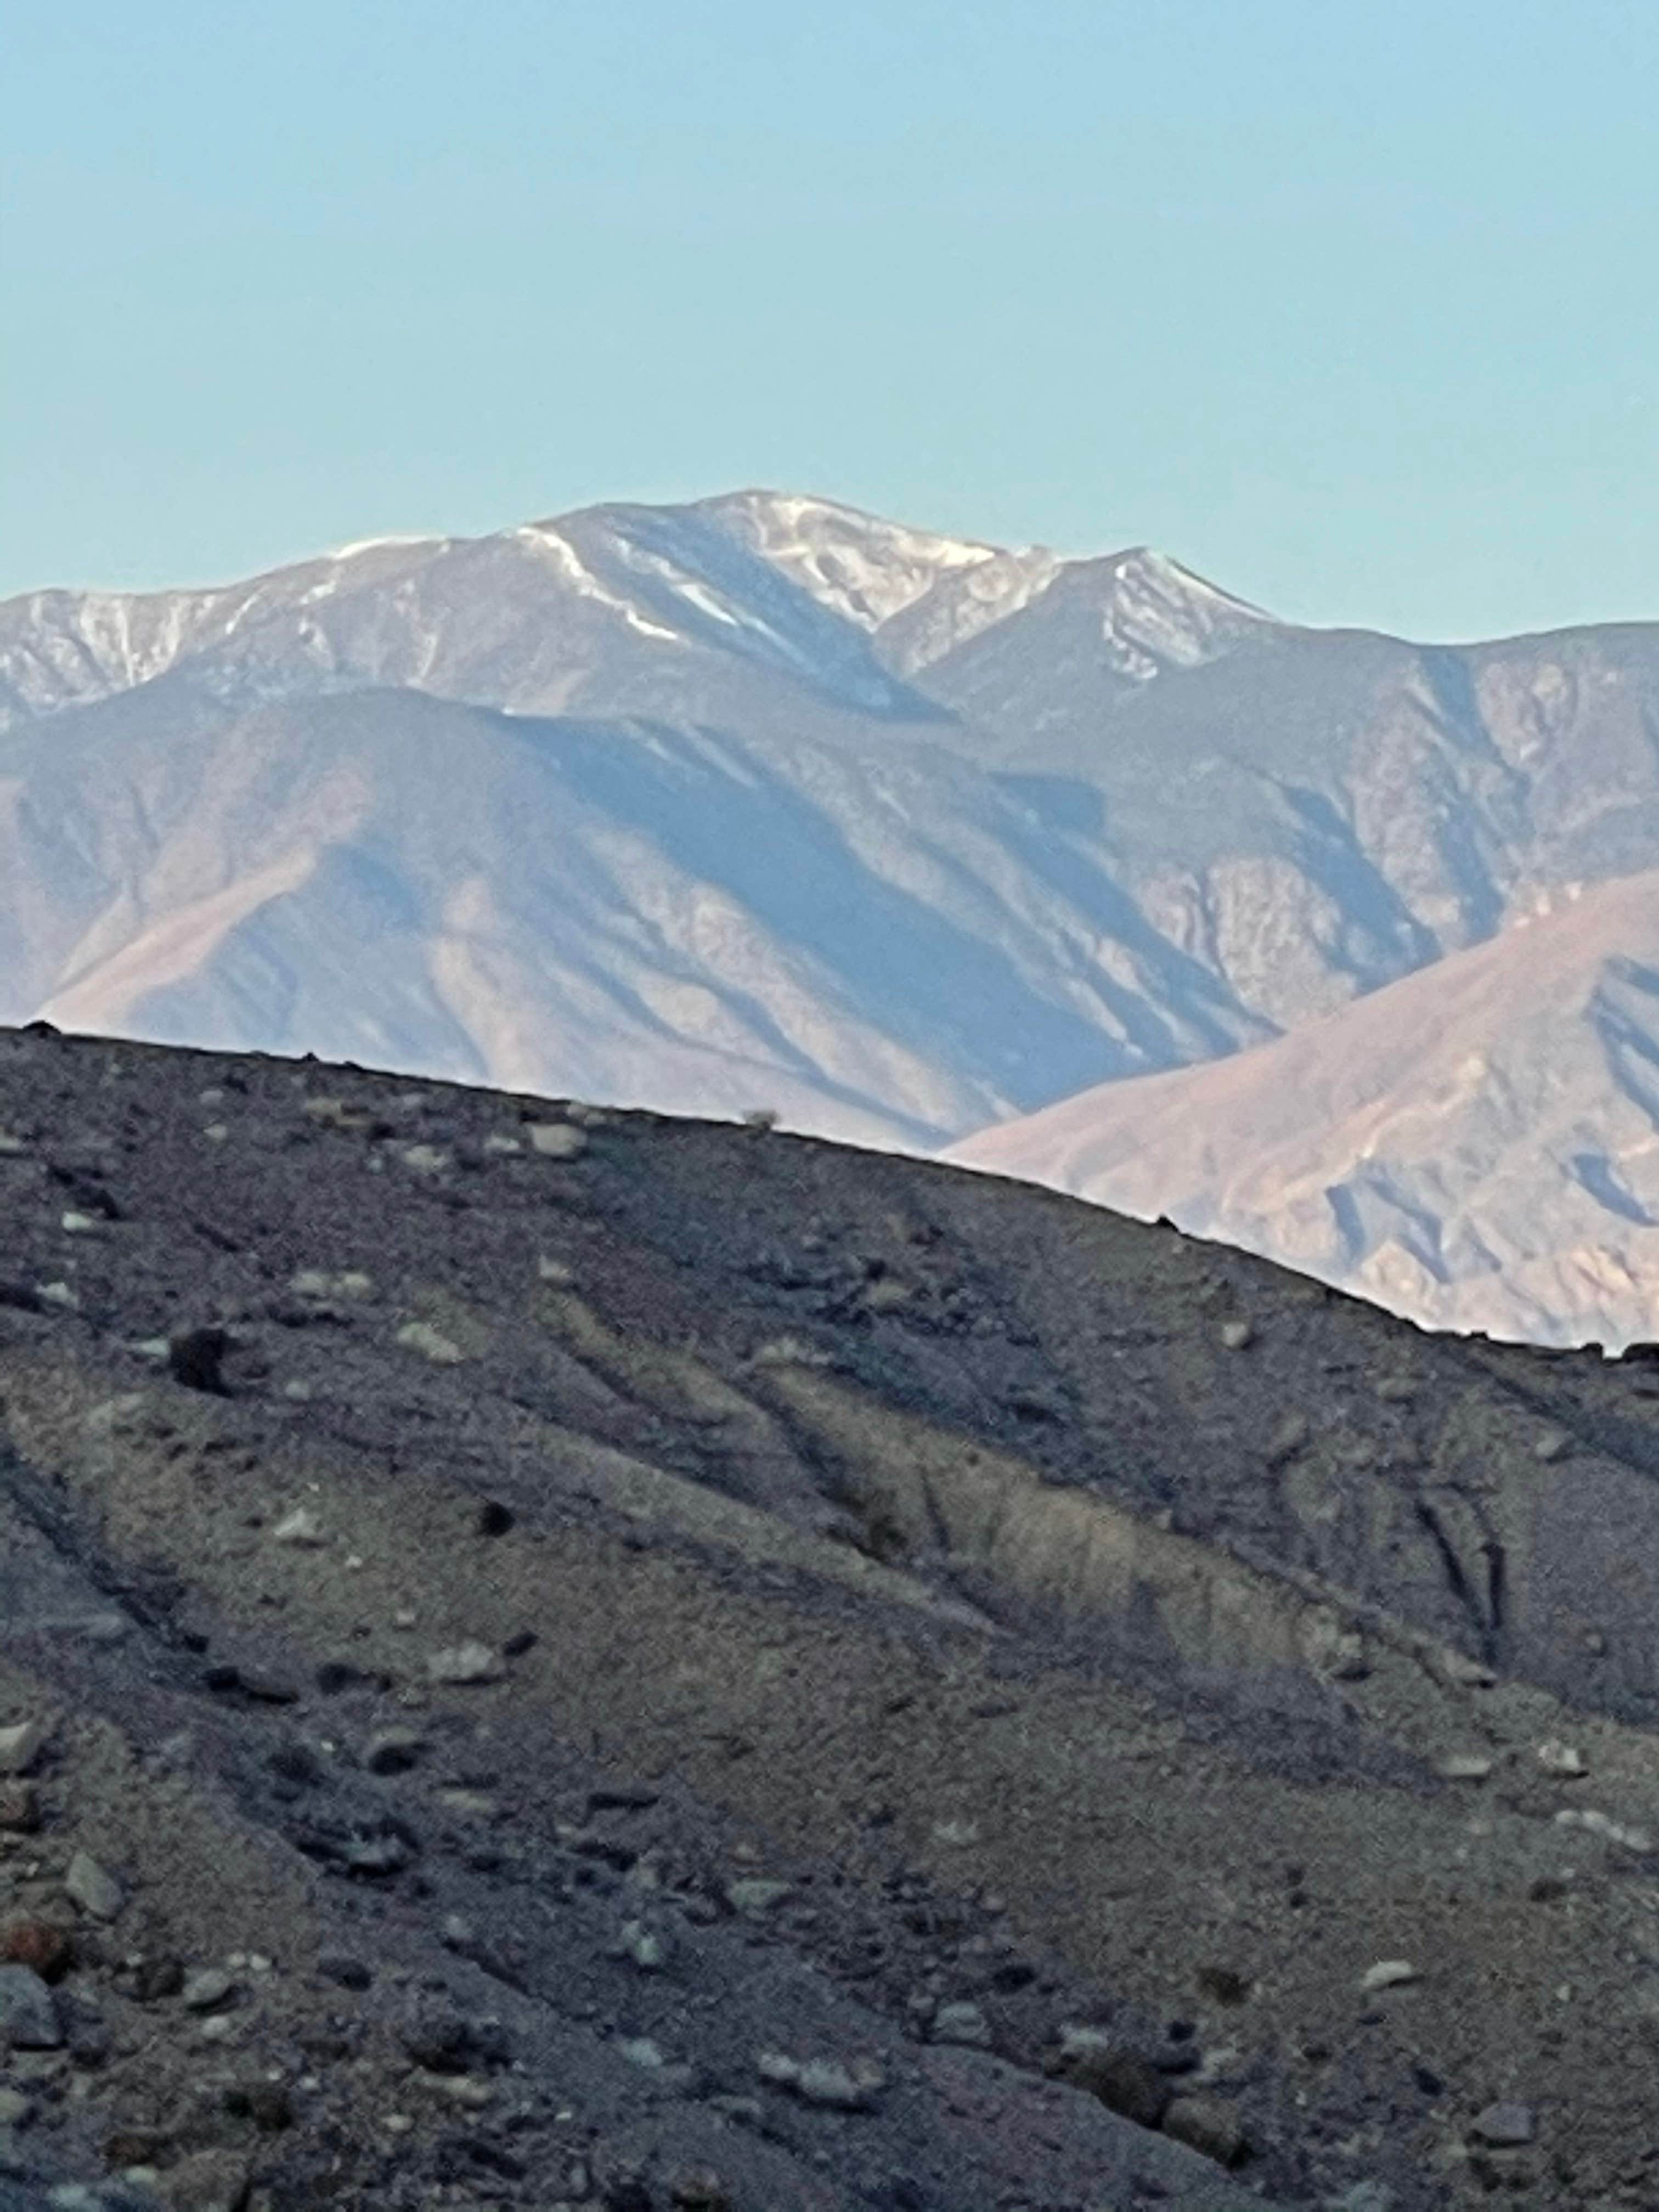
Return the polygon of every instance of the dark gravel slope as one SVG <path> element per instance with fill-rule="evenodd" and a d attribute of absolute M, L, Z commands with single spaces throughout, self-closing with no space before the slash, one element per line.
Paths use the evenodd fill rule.
<path fill-rule="evenodd" d="M 554 2207 L 1215 2208 L 1261 2202 L 1402 2212 L 1486 2198 L 1559 2207 L 1659 2204 L 1659 1767 L 1650 1732 L 1659 1692 L 1659 1423 L 1647 1366 L 1434 1340 L 1255 1261 L 994 1180 L 750 1130 L 598 1113 L 338 1069 L 10 1032 L 0 1036 L 0 2173 L 92 2190 L 70 2204 Z"/>

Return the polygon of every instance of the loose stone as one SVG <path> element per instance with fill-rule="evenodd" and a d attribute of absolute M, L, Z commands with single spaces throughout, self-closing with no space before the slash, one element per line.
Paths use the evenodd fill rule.
<path fill-rule="evenodd" d="M 480 1685 L 500 1680 L 505 1670 L 496 1651 L 479 1640 L 469 1639 L 455 1646 L 432 1653 L 428 1658 L 428 1674 L 433 1682 L 458 1685 Z"/>
<path fill-rule="evenodd" d="M 122 1887 L 88 1853 L 78 1850 L 72 1856 L 64 1879 L 64 1890 L 73 1902 L 89 1917 L 102 1921 L 112 1920 L 120 1913 L 125 1900 Z"/>
<path fill-rule="evenodd" d="M 428 1322 L 417 1320 L 403 1324 L 396 1332 L 396 1342 L 405 1348 L 416 1352 L 434 1364 L 459 1364 L 465 1357 L 459 1347 Z"/>
<path fill-rule="evenodd" d="M 19 2050 L 54 2050 L 61 2047 L 64 2038 L 52 1993 L 41 1978 L 30 1967 L 16 1964 L 0 1965 L 0 2047 L 8 2042 Z"/>
<path fill-rule="evenodd" d="M 31 1720 L 0 1729 L 0 1777 L 22 1777 L 28 1773 L 46 1741 L 47 1731 L 42 1723 Z"/>
<path fill-rule="evenodd" d="M 1236 2112 L 1223 2100 L 1205 2096 L 1178 2096 L 1163 2117 L 1164 2133 L 1227 2168 L 1238 2164 L 1249 2147 Z"/>
<path fill-rule="evenodd" d="M 937 2011 L 931 2024 L 930 2037 L 934 2043 L 980 2048 L 988 2047 L 992 2039 L 990 2026 L 981 2007 L 972 2002 L 960 2002 L 945 2004 Z"/>
<path fill-rule="evenodd" d="M 734 1911 L 748 1917 L 757 1917 L 771 1911 L 793 1894 L 795 1886 L 787 1881 L 754 1877 L 736 1880 L 726 1885 L 726 1899 Z"/>
<path fill-rule="evenodd" d="M 1366 1969 L 1360 1978 L 1359 1985 L 1362 1991 L 1368 1994 L 1415 1983 L 1421 1978 L 1419 1971 L 1409 1962 L 1401 1960 L 1380 1960 Z"/>
<path fill-rule="evenodd" d="M 22 1833 L 32 1832 L 38 1824 L 38 1807 L 33 1784 L 21 1779 L 11 1778 L 0 1781 L 0 1830 Z"/>
<path fill-rule="evenodd" d="M 1653 1853 L 1656 1847 L 1650 1832 L 1638 1826 L 1618 1822 L 1603 1812 L 1589 1809 L 1564 1808 L 1554 1815 L 1557 1826 L 1578 1827 L 1640 1856 Z"/>
<path fill-rule="evenodd" d="M 0 1960 L 27 1966 L 48 1983 L 59 1978 L 71 1963 L 73 1950 L 67 1929 L 25 1911 L 9 1916 L 0 1925 Z"/>
<path fill-rule="evenodd" d="M 1567 1778 L 1583 1777 L 1588 1771 L 1587 1765 L 1581 1752 L 1575 1747 L 1559 1740 L 1551 1739 L 1539 1744 L 1536 1753 L 1537 1762 L 1548 1771 Z"/>
<path fill-rule="evenodd" d="M 1501 2100 L 1487 2106 L 1473 2121 L 1470 2132 L 1479 2140 L 1494 2148 L 1516 2148 L 1532 2142 L 1535 2133 L 1535 2118 L 1531 2107 L 1516 2101 Z"/>
<path fill-rule="evenodd" d="M 526 1133 L 534 1152 L 546 1158 L 567 1161 L 579 1158 L 587 1148 L 588 1139 L 585 1131 L 566 1122 L 536 1122 L 526 1125 Z"/>
<path fill-rule="evenodd" d="M 185 1983 L 181 2000 L 187 2009 L 198 2012 L 210 2012 L 226 2003 L 234 1994 L 235 1985 L 233 1977 L 222 1968 L 207 1967 L 192 1973 Z"/>
<path fill-rule="evenodd" d="M 328 1540 L 315 1513 L 305 1507 L 296 1507 L 277 1522 L 271 1533 L 274 1542 L 298 1547 L 319 1547 L 325 1545 Z"/>

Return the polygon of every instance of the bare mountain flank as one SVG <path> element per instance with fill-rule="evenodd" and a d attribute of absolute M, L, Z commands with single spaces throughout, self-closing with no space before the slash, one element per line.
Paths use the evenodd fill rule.
<path fill-rule="evenodd" d="M 1170 1075 L 1100 1087 L 955 1147 L 951 1158 L 1069 1190 L 1145 1218 L 1166 1214 L 1187 1231 L 1267 1254 L 1432 1326 L 1547 1342 L 1623 1345 L 1659 1336 L 1659 872 L 1592 887 L 1557 908 L 1252 1052 Z"/>

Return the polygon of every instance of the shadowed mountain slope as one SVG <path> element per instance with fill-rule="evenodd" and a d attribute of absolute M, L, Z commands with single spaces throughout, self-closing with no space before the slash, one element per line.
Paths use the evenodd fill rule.
<path fill-rule="evenodd" d="M 1 1338 L 0 1792 L 8 2063 L 0 2173 L 136 2175 L 172 2203 L 546 2205 L 845 2208 L 1314 2205 L 1427 2212 L 1516 2186 L 1540 2207 L 1641 2204 L 1656 2130 L 1659 1425 L 1648 1366 L 1435 1339 L 1259 1261 L 988 1176 L 788 1137 L 296 1063 L 18 1032 L 0 1037 L 0 1182 L 8 1229 Z"/>

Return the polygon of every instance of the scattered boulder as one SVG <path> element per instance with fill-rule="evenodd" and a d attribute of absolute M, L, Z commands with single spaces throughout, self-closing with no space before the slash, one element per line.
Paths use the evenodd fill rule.
<path fill-rule="evenodd" d="M 722 2178 L 711 2168 L 699 2167 L 680 2172 L 670 2179 L 670 2203 L 683 2212 L 732 2212 L 733 2200 Z"/>
<path fill-rule="evenodd" d="M 757 2055 L 756 2069 L 763 2079 L 793 2091 L 807 2103 L 850 2112 L 869 2109 L 886 2083 L 883 2070 L 872 2061 L 857 2060 L 848 2063 L 821 2056 L 803 2061 L 781 2052 L 768 2051 Z"/>
<path fill-rule="evenodd" d="M 20 1778 L 29 1772 L 46 1740 L 47 1730 L 43 1723 L 31 1719 L 0 1729 L 0 1776 Z"/>
<path fill-rule="evenodd" d="M 169 2212 L 242 2212 L 248 2201 L 252 2176 L 249 2161 L 236 2152 L 213 2148 L 191 2154 L 165 2174 L 159 2185 Z"/>
<path fill-rule="evenodd" d="M 272 1540 L 279 1544 L 299 1547 L 313 1548 L 325 1547 L 329 1540 L 316 1514 L 309 1508 L 300 1506 L 295 1508 L 279 1520 L 271 1531 Z"/>
<path fill-rule="evenodd" d="M 429 1322 L 421 1320 L 413 1320 L 404 1324 L 397 1329 L 395 1340 L 399 1346 L 416 1352 L 435 1364 L 454 1364 L 462 1361 L 465 1356 L 459 1346 Z"/>
<path fill-rule="evenodd" d="M 316 1300 L 336 1299 L 358 1302 L 374 1297 L 374 1279 L 363 1270 L 349 1269 L 334 1273 L 315 1268 L 298 1271 L 290 1279 L 290 1288 L 296 1296 Z"/>
<path fill-rule="evenodd" d="M 1605 1813 L 1591 1809 L 1565 1808 L 1555 1814 L 1555 1824 L 1563 1826 L 1577 1826 L 1637 1856 L 1649 1856 L 1656 1850 L 1656 1842 L 1650 1831 L 1637 1826 L 1619 1822 Z"/>
<path fill-rule="evenodd" d="M 1248 2141 L 1234 2107 L 1222 2099 L 1201 2095 L 1181 2095 L 1171 2102 L 1163 2118 L 1163 2132 L 1200 2154 L 1229 2169 L 1239 2165 L 1248 2154 Z"/>
<path fill-rule="evenodd" d="M 526 1132 L 533 1151 L 542 1158 L 561 1161 L 572 1161 L 580 1157 L 587 1150 L 588 1139 L 586 1131 L 569 1123 L 559 1121 L 539 1121 L 526 1124 Z"/>
<path fill-rule="evenodd" d="M 0 1961 L 28 1967 L 47 1983 L 56 1981 L 67 1971 L 74 1954 L 69 1930 L 28 1911 L 11 1913 L 0 1925 Z"/>
<path fill-rule="evenodd" d="M 1490 1757 L 1477 1753 L 1453 1753 L 1437 1762 L 1437 1771 L 1441 1778 L 1449 1781 L 1481 1781 L 1491 1776 L 1494 1762 Z"/>
<path fill-rule="evenodd" d="M 235 1996 L 236 1984 L 234 1977 L 224 1968 L 214 1966 L 201 1969 L 190 1975 L 183 1984 L 182 2002 L 187 2009 L 200 2013 L 211 2012 L 228 2003 Z"/>
<path fill-rule="evenodd" d="M 397 2032 L 404 2049 L 417 2064 L 440 2075 L 463 2075 L 481 2068 L 505 2066 L 513 2057 L 509 2037 L 498 2021 L 472 2019 L 451 2003 L 439 1997 L 416 2009 Z"/>
<path fill-rule="evenodd" d="M 1141 2053 L 1101 2031 L 1085 2028 L 1064 2030 L 1060 2049 L 1046 2069 L 1053 2075 L 1091 2095 L 1115 2113 L 1148 2129 L 1157 2127 L 1171 2101 L 1172 2092 L 1163 2073 Z"/>
<path fill-rule="evenodd" d="M 1535 2134 L 1535 2116 L 1531 2107 L 1519 2101 L 1502 2100 L 1488 2105 L 1473 2120 L 1469 2133 L 1480 2142 L 1492 2148 L 1517 2148 L 1532 2142 Z"/>
<path fill-rule="evenodd" d="M 726 1900 L 733 1911 L 746 1917 L 759 1917 L 775 1909 L 794 1893 L 794 1886 L 791 1881 L 759 1877 L 745 1877 L 729 1881 L 725 1889 Z"/>
<path fill-rule="evenodd" d="M 337 1856 L 353 1873 L 376 1878 L 389 1876 L 402 1871 L 414 1854 L 411 1840 L 389 1826 L 368 1835 L 354 1835 L 337 1847 Z"/>
<path fill-rule="evenodd" d="M 40 1812 L 33 1786 L 27 1781 L 14 1778 L 0 1780 L 0 1831 L 24 1833 L 32 1832 L 38 1824 Z"/>
<path fill-rule="evenodd" d="M 118 1917 L 126 1899 L 121 1885 L 89 1854 L 79 1850 L 73 1854 L 64 1877 L 64 1891 L 76 1905 L 90 1917 L 107 1922 Z"/>
<path fill-rule="evenodd" d="M 644 1972 L 663 1972 L 672 1962 L 673 1953 L 672 1941 L 665 1932 L 652 1929 L 640 1920 L 631 1920 L 623 1924 L 618 1944 L 618 1950 Z"/>
<path fill-rule="evenodd" d="M 988 2048 L 993 2039 L 990 2026 L 980 2005 L 964 2001 L 943 2004 L 934 2014 L 929 2027 L 929 2039 L 935 2043 L 975 2048 Z"/>
<path fill-rule="evenodd" d="M 1359 1979 L 1359 1988 L 1363 1993 L 1372 1994 L 1392 1988 L 1410 1985 L 1422 1978 L 1419 1971 L 1410 1962 L 1401 1960 L 1385 1960 L 1375 1963 L 1364 1972 Z"/>
<path fill-rule="evenodd" d="M 374 1125 L 373 1117 L 361 1109 L 353 1108 L 340 1097 L 331 1096 L 314 1096 L 303 1100 L 301 1110 L 307 1119 L 320 1126 L 331 1127 L 345 1133 L 360 1133 L 368 1131 Z"/>
<path fill-rule="evenodd" d="M 428 1678 L 434 1683 L 451 1685 L 484 1685 L 501 1680 L 505 1671 L 501 1657 L 492 1647 L 473 1638 L 428 1655 L 427 1664 Z"/>
<path fill-rule="evenodd" d="M 0 1965 L 0 2048 L 8 2044 L 19 2050 L 54 2050 L 61 2047 L 65 2039 L 51 1990 L 33 1969 L 21 1964 Z"/>
<path fill-rule="evenodd" d="M 1299 1411 L 1291 1411 L 1282 1416 L 1268 1441 L 1267 1457 L 1270 1465 L 1279 1465 L 1294 1457 L 1305 1449 L 1311 1438 L 1310 1425 L 1306 1416 Z"/>
<path fill-rule="evenodd" d="M 1249 1347 L 1254 1340 L 1255 1332 L 1252 1325 L 1247 1319 L 1238 1318 L 1224 1322 L 1220 1331 L 1220 1340 L 1224 1349 L 1239 1351 Z"/>
<path fill-rule="evenodd" d="M 1585 1776 L 1589 1770 L 1582 1753 L 1577 1747 L 1559 1740 L 1550 1738 L 1539 1745 L 1535 1755 L 1538 1762 L 1546 1771 L 1564 1778 L 1575 1778 Z"/>

